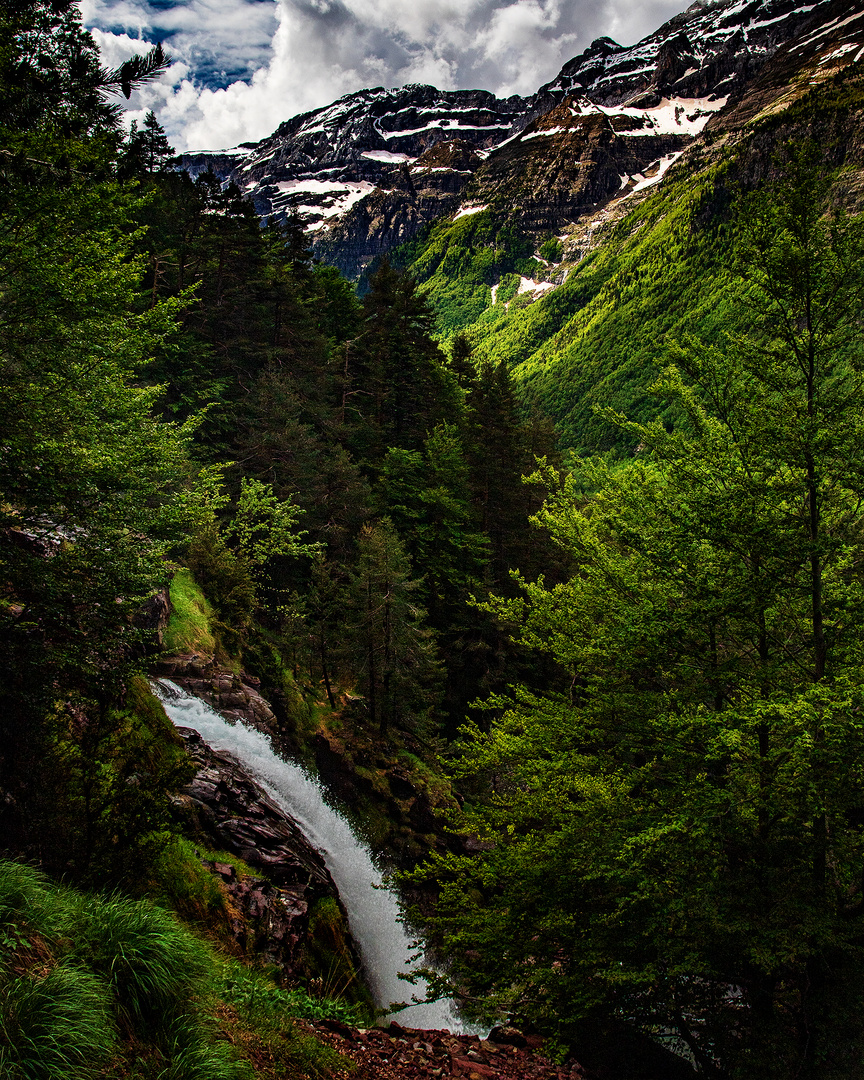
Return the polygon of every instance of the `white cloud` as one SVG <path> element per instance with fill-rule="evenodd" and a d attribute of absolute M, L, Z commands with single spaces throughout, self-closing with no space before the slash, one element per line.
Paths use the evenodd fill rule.
<path fill-rule="evenodd" d="M 153 107 L 178 150 L 223 147 L 267 136 L 285 119 L 367 86 L 428 82 L 442 89 L 485 88 L 500 94 L 528 94 L 556 75 L 562 64 L 603 33 L 629 44 L 655 29 L 680 8 L 674 0 L 656 0 L 642 5 L 630 0 L 346 0 L 191 0 L 166 8 L 150 6 L 146 0 L 82 0 L 85 24 L 102 28 L 97 37 L 107 63 L 113 64 L 141 47 L 138 37 L 163 38 L 177 63 L 160 82 L 137 92 L 130 104 L 136 114 Z"/>

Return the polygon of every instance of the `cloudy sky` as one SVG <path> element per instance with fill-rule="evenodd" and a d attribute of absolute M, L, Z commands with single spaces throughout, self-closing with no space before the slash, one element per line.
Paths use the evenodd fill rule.
<path fill-rule="evenodd" d="M 483 88 L 501 95 L 530 93 L 555 76 L 562 64 L 588 46 L 595 37 L 607 35 L 624 45 L 636 42 L 686 6 L 689 0 L 81 0 L 82 15 L 111 67 L 161 39 L 175 62 L 160 82 L 136 93 L 129 105 L 140 118 L 149 107 L 155 111 L 177 150 L 222 148 L 266 137 L 285 118 L 329 103 L 345 93 L 372 86 L 397 86 L 413 82 L 430 83 L 442 89 Z"/>

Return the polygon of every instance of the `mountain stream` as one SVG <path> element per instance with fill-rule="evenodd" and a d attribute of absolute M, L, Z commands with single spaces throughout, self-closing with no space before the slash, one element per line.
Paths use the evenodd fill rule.
<path fill-rule="evenodd" d="M 166 680 L 160 680 L 153 685 L 173 724 L 195 729 L 212 748 L 230 753 L 297 824 L 312 844 L 320 850 L 346 910 L 351 933 L 360 951 L 366 980 L 378 1008 L 424 996 L 427 986 L 421 978 L 413 985 L 397 977 L 422 964 L 421 960 L 411 960 L 419 951 L 412 946 L 412 936 L 403 923 L 398 895 L 384 883 L 369 851 L 344 817 L 326 803 L 321 785 L 300 766 L 280 758 L 272 748 L 268 736 L 241 723 L 230 723 L 203 701 Z M 459 1018 L 452 999 L 409 1006 L 393 1016 L 406 1027 L 468 1032 L 476 1029 Z"/>

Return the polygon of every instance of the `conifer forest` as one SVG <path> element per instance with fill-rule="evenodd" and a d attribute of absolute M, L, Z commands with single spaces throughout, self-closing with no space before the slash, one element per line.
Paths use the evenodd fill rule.
<path fill-rule="evenodd" d="M 111 69 L 72 0 L 0 1 L 0 1076 L 13 1080 L 394 1080 L 443 1076 L 607 1080 L 853 1080 L 864 1077 L 864 148 L 864 9 L 857 1 L 701 0 L 646 40 L 659 58 L 636 95 L 623 46 L 602 37 L 530 99 L 416 86 L 350 95 L 236 151 L 178 155 L 154 111 L 128 126 L 126 100 L 164 75 L 173 58 L 158 44 Z M 412 974 L 388 990 L 362 920 L 386 906 Z M 290 793 L 298 783 L 351 850 L 341 855 Z M 308 155 L 333 114 L 348 165 Z M 356 902 L 343 876 L 358 855 L 376 891 Z M 311 203 L 336 169 L 352 199 Z M 423 109 L 456 115 L 424 134 Z M 365 150 L 351 108 L 380 142 Z M 748 31 L 774 35 L 747 53 Z M 713 54 L 712 26 L 732 27 Z"/>

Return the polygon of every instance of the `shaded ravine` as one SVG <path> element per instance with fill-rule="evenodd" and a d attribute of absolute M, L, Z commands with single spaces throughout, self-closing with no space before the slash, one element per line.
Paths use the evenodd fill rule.
<path fill-rule="evenodd" d="M 378 1008 L 424 996 L 427 985 L 421 980 L 412 985 L 398 977 L 421 963 L 409 961 L 418 951 L 412 948 L 412 938 L 403 925 L 398 896 L 385 885 L 366 845 L 359 839 L 347 821 L 325 801 L 322 786 L 301 767 L 276 755 L 267 736 L 241 723 L 230 723 L 201 699 L 187 693 L 168 680 L 159 680 L 152 685 L 175 726 L 194 728 L 212 748 L 230 753 L 298 825 L 312 844 L 320 850 L 347 913 L 351 934 L 361 953 L 364 975 Z M 455 1032 L 476 1030 L 460 1019 L 451 1000 L 409 1006 L 397 1014 L 399 1023 L 413 1028 L 446 1029 Z"/>

